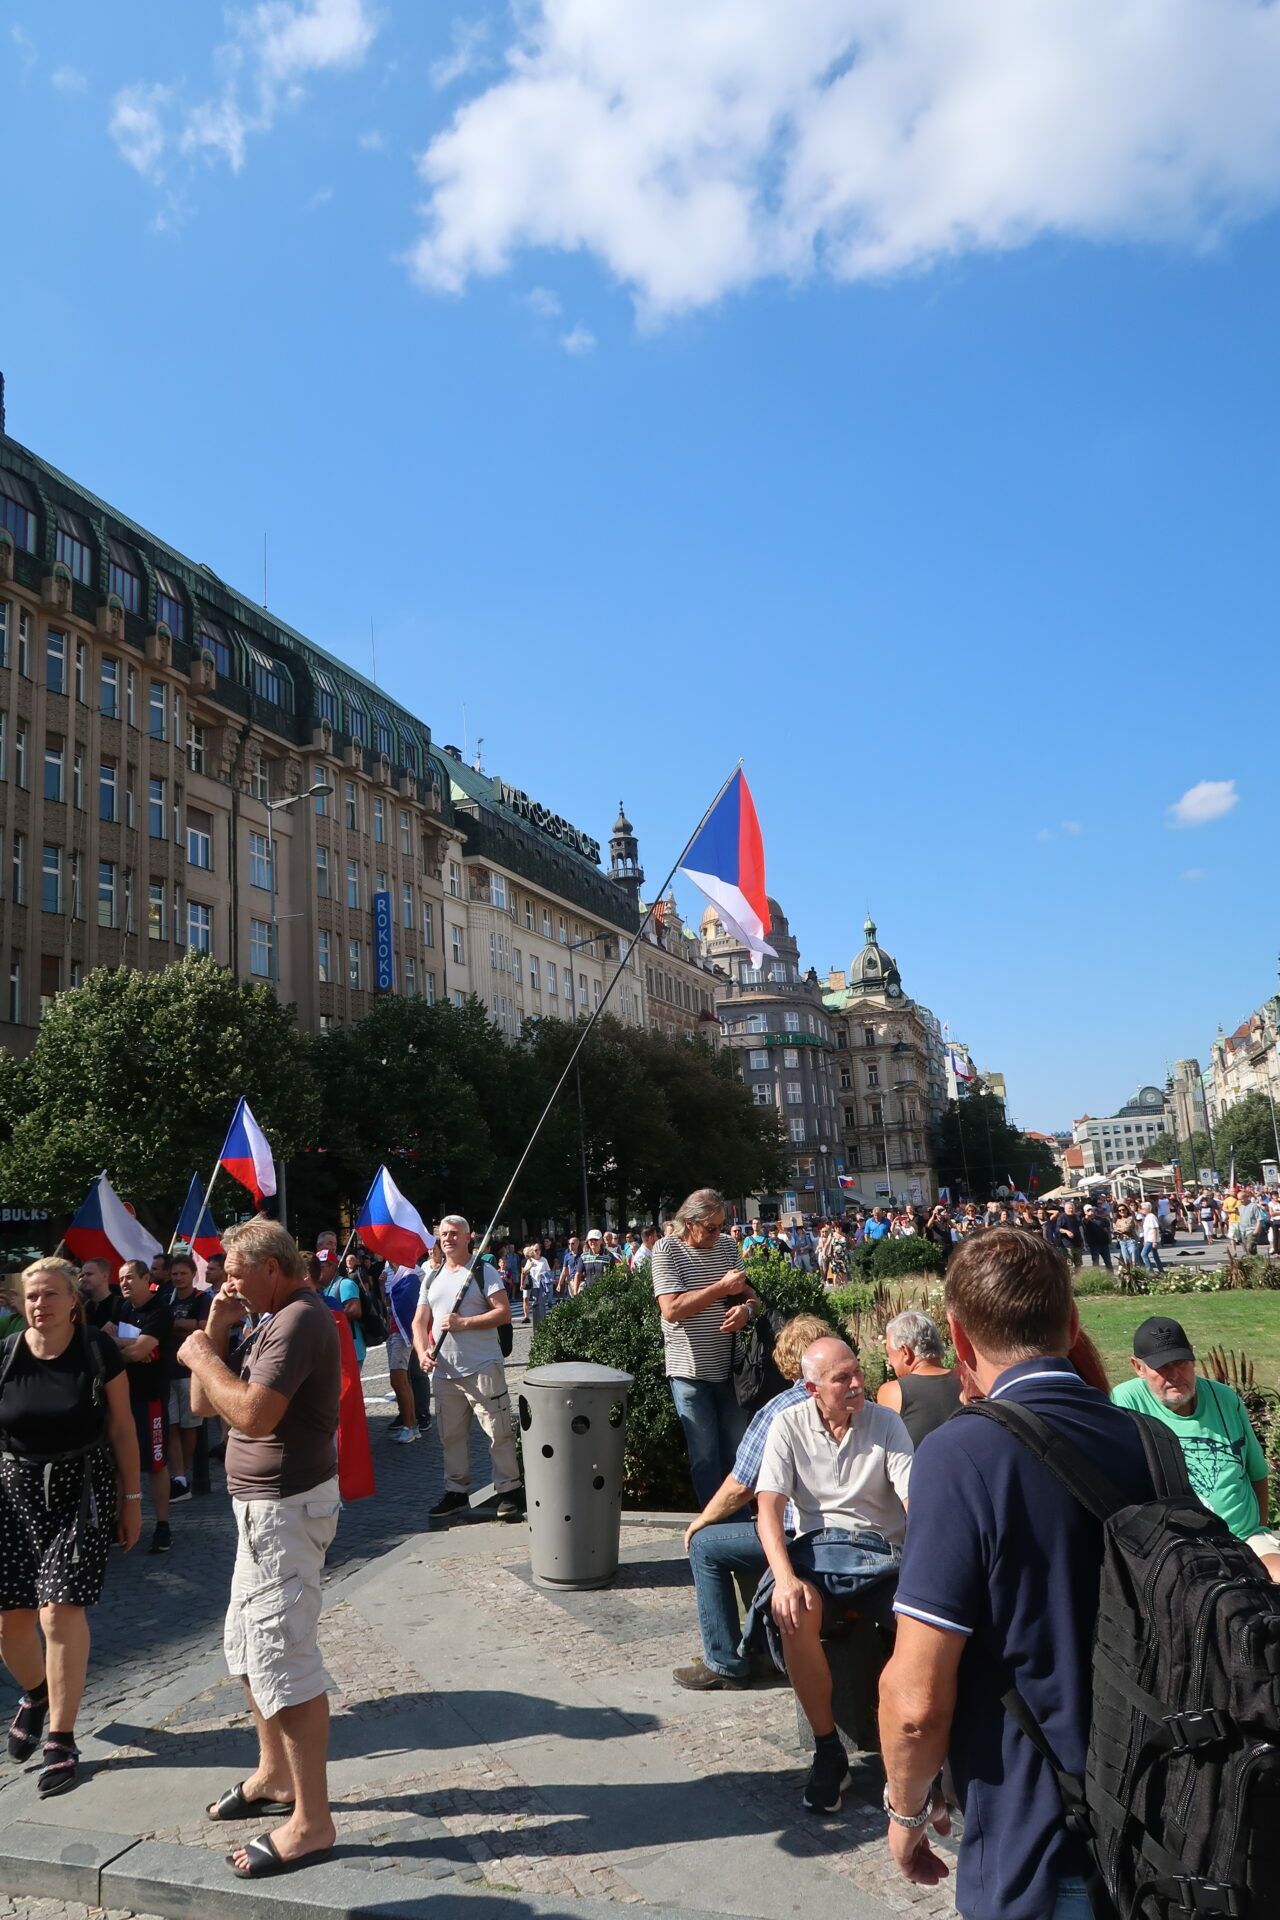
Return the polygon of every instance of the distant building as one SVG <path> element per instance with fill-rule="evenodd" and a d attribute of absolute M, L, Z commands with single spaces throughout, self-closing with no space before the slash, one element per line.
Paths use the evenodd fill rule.
<path fill-rule="evenodd" d="M 1206 1089 L 1206 1108 L 1211 1125 L 1215 1125 L 1224 1112 L 1254 1091 L 1274 1099 L 1280 1086 L 1280 1064 L 1277 1060 L 1277 1034 L 1280 1027 L 1280 994 L 1265 1002 L 1228 1036 L 1220 1028 L 1210 1050 L 1210 1072 Z"/>
<path fill-rule="evenodd" d="M 1075 1123 L 1072 1142 L 1082 1150 L 1082 1176 L 1109 1175 L 1117 1168 L 1129 1166 L 1142 1159 L 1158 1136 L 1171 1130 L 1172 1110 L 1162 1089 L 1153 1085 L 1140 1087 L 1132 1099 L 1115 1114 L 1104 1118 L 1084 1116 Z"/>
<path fill-rule="evenodd" d="M 1198 1059 L 1179 1059 L 1174 1066 L 1170 1093 L 1173 1128 L 1179 1141 L 1187 1141 L 1193 1133 L 1208 1134 L 1208 1106 L 1205 1082 Z"/>

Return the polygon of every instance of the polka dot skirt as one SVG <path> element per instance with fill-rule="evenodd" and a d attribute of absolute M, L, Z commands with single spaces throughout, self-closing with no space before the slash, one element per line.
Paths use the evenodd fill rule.
<path fill-rule="evenodd" d="M 0 1610 L 29 1609 L 46 1604 L 95 1605 L 101 1598 L 109 1545 L 116 1535 L 117 1489 L 114 1455 L 105 1444 L 89 1457 L 43 1467 L 0 1452 Z M 92 1500 L 85 1503 L 86 1475 Z"/>

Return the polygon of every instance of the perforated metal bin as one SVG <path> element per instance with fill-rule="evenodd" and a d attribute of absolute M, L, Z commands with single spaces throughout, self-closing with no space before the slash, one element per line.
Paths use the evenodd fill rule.
<path fill-rule="evenodd" d="M 626 1400 L 634 1376 L 605 1366 L 588 1363 L 558 1363 L 526 1371 L 518 1391 L 517 1405 L 521 1435 L 533 1581 L 540 1586 L 585 1589 L 608 1585 L 618 1569 Z"/>

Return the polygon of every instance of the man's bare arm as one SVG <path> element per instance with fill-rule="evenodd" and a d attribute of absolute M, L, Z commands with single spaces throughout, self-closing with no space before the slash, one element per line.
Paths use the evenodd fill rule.
<path fill-rule="evenodd" d="M 687 1554 L 692 1536 L 707 1526 L 725 1521 L 754 1499 L 754 1488 L 745 1486 L 730 1475 L 725 1479 L 708 1504 L 689 1525 L 684 1536 L 684 1546 Z"/>
<path fill-rule="evenodd" d="M 197 1332 L 184 1341 L 179 1357 L 192 1374 L 192 1409 L 204 1417 L 215 1413 L 248 1438 L 263 1438 L 275 1431 L 289 1404 L 288 1396 L 262 1384 L 242 1381 L 230 1370 L 205 1333 Z"/>
<path fill-rule="evenodd" d="M 923 1809 L 946 1757 L 955 1708 L 958 1666 L 966 1644 L 966 1636 L 899 1614 L 894 1651 L 881 1676 L 879 1698 L 880 1733 L 890 1807 L 912 1816 Z M 906 1829 L 891 1821 L 888 1839 L 891 1852 L 903 1876 L 919 1884 L 933 1885 L 950 1871 L 929 1846 L 928 1828 Z M 932 1823 L 942 1833 L 950 1830 L 944 1802 Z"/>

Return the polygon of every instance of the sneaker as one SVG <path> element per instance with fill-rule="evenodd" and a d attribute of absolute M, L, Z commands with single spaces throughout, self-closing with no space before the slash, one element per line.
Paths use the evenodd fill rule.
<path fill-rule="evenodd" d="M 837 1746 L 833 1752 L 816 1751 L 803 1793 L 803 1804 L 810 1811 L 823 1814 L 832 1814 L 840 1810 L 843 1791 L 851 1784 L 852 1778 L 848 1765 L 848 1756 L 843 1746 Z"/>
<path fill-rule="evenodd" d="M 403 1435 L 406 1430 L 402 1423 L 397 1423 L 390 1426 L 387 1432 L 387 1438 L 392 1441 L 398 1441 Z"/>
<path fill-rule="evenodd" d="M 469 1507 L 470 1497 L 467 1492 L 447 1492 L 429 1511 L 429 1517 L 433 1519 L 444 1518 Z"/>
<path fill-rule="evenodd" d="M 525 1503 L 522 1491 L 518 1491 L 505 1494 L 499 1499 L 495 1511 L 496 1518 L 501 1521 L 512 1523 L 520 1521 L 524 1517 Z"/>
<path fill-rule="evenodd" d="M 413 1444 L 420 1438 L 416 1428 L 402 1428 L 392 1433 L 390 1437 L 397 1443 L 403 1445 Z"/>
<path fill-rule="evenodd" d="M 424 1418 L 418 1422 L 417 1430 L 420 1436 L 424 1436 L 430 1432 L 430 1422 L 429 1418 Z"/>
<path fill-rule="evenodd" d="M 699 1657 L 691 1665 L 674 1670 L 673 1678 L 680 1687 L 693 1691 L 744 1690 L 750 1685 L 747 1679 L 724 1675 L 712 1669 Z"/>
<path fill-rule="evenodd" d="M 170 1494 L 170 1502 L 172 1503 L 190 1499 L 192 1496 L 189 1484 L 185 1479 L 175 1477 L 171 1478 Z"/>
<path fill-rule="evenodd" d="M 157 1521 L 149 1550 L 150 1554 L 168 1553 L 171 1549 L 172 1543 L 170 1526 L 168 1522 Z"/>

